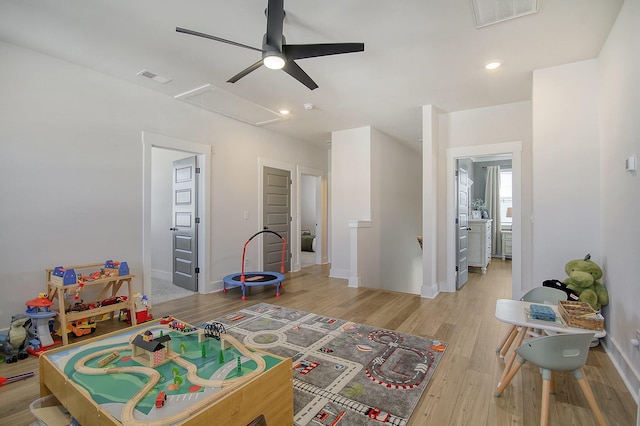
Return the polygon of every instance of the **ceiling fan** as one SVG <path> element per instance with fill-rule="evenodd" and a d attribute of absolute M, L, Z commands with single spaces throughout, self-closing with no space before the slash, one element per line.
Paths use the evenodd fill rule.
<path fill-rule="evenodd" d="M 316 57 L 364 51 L 364 43 L 337 43 L 315 44 L 286 44 L 285 38 L 283 34 L 283 23 L 285 15 L 284 6 L 284 0 L 268 0 L 268 5 L 265 12 L 267 17 L 267 26 L 261 49 L 218 37 L 182 28 L 176 27 L 177 32 L 188 34 L 260 52 L 262 53 L 262 59 L 248 67 L 226 81 L 233 84 L 264 64 L 268 69 L 282 69 L 311 90 L 315 90 L 318 86 L 293 60 Z"/>

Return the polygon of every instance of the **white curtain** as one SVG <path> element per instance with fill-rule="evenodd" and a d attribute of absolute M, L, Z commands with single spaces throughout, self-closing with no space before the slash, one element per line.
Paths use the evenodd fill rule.
<path fill-rule="evenodd" d="M 485 194 L 485 202 L 488 210 L 489 218 L 493 219 L 492 228 L 492 249 L 491 251 L 493 256 L 498 256 L 502 254 L 502 250 L 501 245 L 502 241 L 501 230 L 501 218 L 500 209 L 501 205 L 500 200 L 500 166 L 489 166 L 487 169 L 487 176 Z"/>

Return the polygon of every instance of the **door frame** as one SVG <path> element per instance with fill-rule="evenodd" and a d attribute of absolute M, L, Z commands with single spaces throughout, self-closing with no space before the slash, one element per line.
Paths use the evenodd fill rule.
<path fill-rule="evenodd" d="M 522 268 L 521 239 L 522 225 L 522 141 L 495 144 L 450 148 L 446 150 L 447 183 L 446 246 L 446 263 L 447 267 L 445 288 L 440 291 L 455 292 L 456 288 L 455 268 L 456 262 L 456 247 L 455 222 L 449 218 L 455 218 L 456 212 L 455 199 L 457 195 L 454 186 L 454 174 L 457 159 L 470 157 L 503 154 L 512 154 L 513 213 L 512 238 L 512 298 L 521 296 Z"/>
<path fill-rule="evenodd" d="M 209 208 L 210 204 L 210 178 L 211 172 L 210 168 L 212 151 L 211 146 L 148 132 L 142 131 L 141 136 L 143 148 L 143 164 L 142 168 L 143 174 L 143 210 L 142 214 L 143 242 L 142 246 L 143 272 L 143 294 L 148 294 L 151 289 L 151 252 L 151 183 L 152 147 L 183 151 L 187 154 L 197 155 L 197 163 L 200 170 L 200 178 L 198 188 L 198 216 L 200 220 L 198 228 L 198 263 L 200 270 L 198 277 L 198 293 L 205 294 L 213 291 L 210 278 L 211 274 L 209 250 L 210 244 L 210 234 L 209 230 L 210 218 Z"/>
<path fill-rule="evenodd" d="M 292 180 L 291 187 L 291 204 L 290 211 L 291 219 L 290 223 L 291 235 L 295 235 L 299 234 L 298 220 L 297 210 L 292 206 L 297 206 L 298 202 L 298 180 L 295 171 L 295 166 L 287 163 L 262 157 L 258 157 L 258 229 L 254 232 L 257 232 L 264 229 L 264 219 L 263 221 L 264 210 L 263 206 L 264 184 L 263 180 L 264 167 L 268 167 L 288 171 Z M 292 241 L 287 241 L 289 250 L 292 255 L 290 262 L 291 273 L 299 269 L 299 261 L 296 254 L 299 246 L 299 239 L 291 238 Z M 263 271 L 264 265 L 263 259 L 264 253 L 263 244 L 258 244 L 257 265 L 257 270 Z M 293 268 L 297 263 L 298 269 Z"/>
<path fill-rule="evenodd" d="M 316 185 L 315 184 L 316 207 L 316 242 L 315 261 L 317 265 L 326 263 L 323 254 L 324 228 L 326 205 L 323 195 L 323 189 L 324 175 L 323 171 L 298 165 L 296 175 L 297 182 L 302 182 L 302 175 L 315 177 Z M 301 270 L 301 231 L 296 235 L 298 249 L 295 255 L 295 271 Z M 296 203 L 297 229 L 301 230 L 301 202 Z M 302 185 L 297 185 L 298 191 L 297 196 L 297 200 L 302 200 L 301 193 Z"/>

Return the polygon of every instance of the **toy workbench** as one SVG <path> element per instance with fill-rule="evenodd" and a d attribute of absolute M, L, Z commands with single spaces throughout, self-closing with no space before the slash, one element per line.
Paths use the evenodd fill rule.
<path fill-rule="evenodd" d="M 40 358 L 40 396 L 53 395 L 81 425 L 145 425 L 152 426 L 175 425 L 245 425 L 262 418 L 270 425 L 293 425 L 293 392 L 291 359 L 248 348 L 229 334 L 209 335 L 207 327 L 181 327 L 156 320 L 126 329 L 47 351 Z"/>
<path fill-rule="evenodd" d="M 125 309 L 135 312 L 136 308 L 133 293 L 132 279 L 134 275 L 130 274 L 127 263 L 107 261 L 106 262 L 55 268 L 46 270 L 47 291 L 49 300 L 57 299 L 58 303 L 57 313 L 61 328 L 63 346 L 68 344 L 67 330 L 69 325 L 75 321 L 106 314 L 110 314 L 111 320 L 115 317 L 113 313 Z M 101 289 L 95 304 L 91 304 L 91 308 L 67 312 L 67 306 L 81 290 L 88 287 Z M 127 291 L 126 300 L 116 300 L 117 293 L 125 282 Z M 99 268 L 94 274 L 83 276 L 80 271 L 86 270 L 93 271 Z M 107 305 L 96 303 L 104 300 L 111 297 L 113 303 Z M 136 315 L 131 315 L 131 323 L 134 327 L 137 323 Z"/>

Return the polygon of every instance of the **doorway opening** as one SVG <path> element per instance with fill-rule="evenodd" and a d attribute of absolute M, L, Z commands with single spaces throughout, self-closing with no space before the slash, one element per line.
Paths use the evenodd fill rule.
<path fill-rule="evenodd" d="M 512 154 L 499 154 L 461 158 L 456 159 L 457 192 L 456 207 L 458 224 L 456 237 L 457 245 L 457 289 L 461 289 L 468 277 L 468 273 L 486 272 L 495 258 L 512 259 L 511 244 L 512 202 Z"/>
<path fill-rule="evenodd" d="M 502 155 L 510 155 L 512 172 L 512 222 L 511 226 L 512 274 L 512 296 L 516 297 L 521 294 L 521 211 L 521 164 L 522 142 L 511 142 L 489 145 L 463 147 L 447 149 L 447 176 L 454 177 L 458 160 L 475 157 L 484 157 Z M 457 247 L 457 228 L 455 220 L 447 220 L 447 281 L 442 291 L 456 291 L 457 281 L 456 263 L 458 258 Z M 455 218 L 457 213 L 457 190 L 455 179 L 447 179 L 447 218 Z"/>
<path fill-rule="evenodd" d="M 197 262 L 199 269 L 197 276 L 197 290 L 201 295 L 212 291 L 210 280 L 211 276 L 209 254 L 210 238 L 208 229 L 210 200 L 209 193 L 211 146 L 146 132 L 142 132 L 143 158 L 143 293 L 147 295 L 153 294 L 154 277 L 160 280 L 158 285 L 171 284 L 173 280 L 171 276 L 173 271 L 165 271 L 166 265 L 172 265 L 172 259 L 163 261 L 162 254 L 154 250 L 154 246 L 162 246 L 168 254 L 172 252 L 172 226 L 167 226 L 154 215 L 154 206 L 158 200 L 156 190 L 162 191 L 162 188 L 153 188 L 154 174 L 159 174 L 158 165 L 154 160 L 160 157 L 169 159 L 170 177 L 173 172 L 173 160 L 191 156 L 195 156 L 200 171 L 199 176 L 199 185 L 197 191 L 198 204 L 196 214 L 199 219 L 196 238 Z M 189 291 L 175 286 L 170 291 L 175 290 L 176 294 Z M 159 303 L 164 300 L 155 300 L 151 299 L 151 303 Z M 170 188 L 168 197 L 172 197 L 172 192 Z M 173 215 L 169 206 L 169 216 Z M 171 178 L 168 184 L 171 188 Z M 194 294 L 190 292 L 181 295 Z"/>
<path fill-rule="evenodd" d="M 322 172 L 307 169 L 300 171 L 299 186 L 300 191 L 299 202 L 299 218 L 300 240 L 298 256 L 300 268 L 301 269 L 307 266 L 318 265 L 322 263 L 322 210 L 323 206 L 322 199 Z"/>

